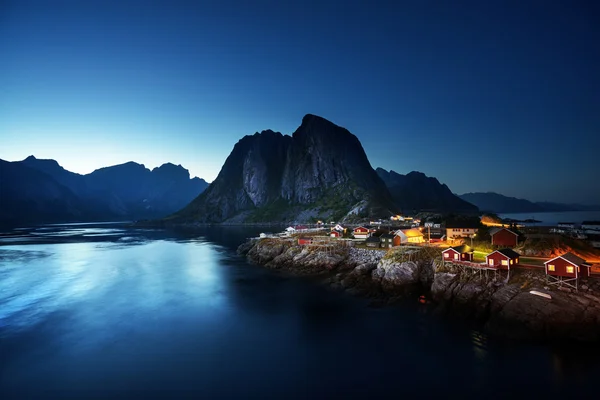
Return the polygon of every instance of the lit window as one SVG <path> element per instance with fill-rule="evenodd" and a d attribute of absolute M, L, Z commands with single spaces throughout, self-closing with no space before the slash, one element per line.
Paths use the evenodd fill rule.
<path fill-rule="evenodd" d="M 454 259 L 457 260 L 458 260 L 459 257 L 458 254 L 454 254 Z"/>
<path fill-rule="evenodd" d="M 567 266 L 566 268 L 566 272 L 569 273 L 574 273 L 574 267 L 572 266 Z"/>
<path fill-rule="evenodd" d="M 447 258 L 449 258 L 449 254 L 448 253 L 444 253 L 444 257 Z"/>
<path fill-rule="evenodd" d="M 548 271 L 555 271 L 555 266 L 553 265 L 548 265 Z"/>
<path fill-rule="evenodd" d="M 511 258 L 510 262 L 511 266 L 513 264 L 513 260 Z"/>
<path fill-rule="evenodd" d="M 494 260 L 493 259 L 489 259 L 488 264 L 489 262 L 489 265 L 493 266 L 494 264 Z"/>
<path fill-rule="evenodd" d="M 501 264 L 505 266 L 509 265 L 508 264 L 508 261 L 506 260 L 501 260 Z"/>

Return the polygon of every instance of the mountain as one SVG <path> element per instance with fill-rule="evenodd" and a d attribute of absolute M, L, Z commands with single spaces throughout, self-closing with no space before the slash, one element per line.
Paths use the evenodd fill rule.
<path fill-rule="evenodd" d="M 411 211 L 415 210 L 422 211 L 451 212 L 465 213 L 478 211 L 477 207 L 453 194 L 445 184 L 441 184 L 436 178 L 428 177 L 423 173 L 415 171 L 411 172 L 406 175 L 399 174 L 392 170 L 388 171 L 381 168 L 377 168 L 376 172 L 386 185 L 390 192 L 395 203 L 404 211 Z"/>
<path fill-rule="evenodd" d="M 388 216 L 398 212 L 387 188 L 370 165 L 363 148 L 357 137 L 344 128 L 338 126 L 323 118 L 308 114 L 302 120 L 300 127 L 290 136 L 269 130 L 246 136 L 236 143 L 216 179 L 203 193 L 184 209 L 167 219 L 172 222 L 195 222 L 204 223 L 243 222 L 308 221 L 312 219 L 339 219 L 360 216 Z"/>
<path fill-rule="evenodd" d="M 468 193 L 458 196 L 462 199 L 476 205 L 481 211 L 497 213 L 507 213 L 530 212 L 541 212 L 545 210 L 542 207 L 534 203 L 524 199 L 520 199 L 491 192 L 487 193 Z"/>
<path fill-rule="evenodd" d="M 495 213 L 519 213 L 576 211 L 588 211 L 600 209 L 598 206 L 589 206 L 574 204 L 567 204 L 548 202 L 532 202 L 528 200 L 505 196 L 497 193 L 491 192 L 484 193 L 480 192 L 474 193 L 467 193 L 459 196 L 460 198 L 478 206 L 480 210 Z"/>
<path fill-rule="evenodd" d="M 38 221 L 51 222 L 57 222 L 63 220 L 76 220 L 84 214 L 85 207 L 82 201 L 68 189 L 49 176 L 43 173 L 21 164 L 0 160 L 0 223 L 7 224 L 29 223 Z"/>
<path fill-rule="evenodd" d="M 0 201 L 3 210 L 0 215 L 0 223 L 22 223 L 115 220 L 125 220 L 147 218 L 159 218 L 181 209 L 205 189 L 208 185 L 204 180 L 197 178 L 190 179 L 189 172 L 181 166 L 168 163 L 156 168 L 151 171 L 143 165 L 132 162 L 99 169 L 87 175 L 76 174 L 65 169 L 54 160 L 44 160 L 29 156 L 24 160 L 17 162 L 2 161 Z"/>

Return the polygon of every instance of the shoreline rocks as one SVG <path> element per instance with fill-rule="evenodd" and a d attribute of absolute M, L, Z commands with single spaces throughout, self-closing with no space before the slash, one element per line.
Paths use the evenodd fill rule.
<path fill-rule="evenodd" d="M 492 336 L 521 340 L 563 340 L 568 339 L 581 342 L 592 342 L 600 340 L 600 281 L 592 278 L 582 282 L 579 292 L 559 290 L 555 287 L 548 287 L 542 271 L 522 269 L 496 275 L 492 271 L 486 275 L 449 265 L 441 265 L 436 253 L 422 249 L 400 247 L 387 251 L 364 249 L 337 245 L 326 248 L 298 245 L 294 239 L 253 239 L 239 246 L 238 253 L 245 256 L 253 263 L 274 269 L 284 270 L 297 275 L 325 276 L 322 282 L 334 288 L 355 295 L 364 296 L 386 304 L 408 297 L 426 293 L 430 299 L 432 312 L 451 314 L 463 319 L 476 320 Z M 529 292 L 536 291 L 551 294 L 551 300 Z"/>

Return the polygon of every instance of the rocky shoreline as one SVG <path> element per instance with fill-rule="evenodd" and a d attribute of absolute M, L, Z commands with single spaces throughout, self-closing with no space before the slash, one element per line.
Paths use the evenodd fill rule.
<path fill-rule="evenodd" d="M 581 282 L 579 291 L 547 285 L 543 271 L 531 270 L 516 270 L 507 275 L 484 274 L 442 262 L 439 249 L 402 247 L 389 250 L 374 250 L 349 247 L 339 244 L 326 247 L 299 246 L 295 239 L 268 238 L 264 239 L 252 239 L 239 246 L 238 253 L 245 256 L 251 262 L 268 268 L 285 271 L 297 275 L 320 277 L 322 282 L 336 289 L 345 291 L 351 294 L 367 297 L 384 304 L 412 297 L 416 299 L 421 295 L 426 295 L 429 308 L 435 313 L 452 315 L 461 318 L 479 322 L 487 333 L 492 336 L 521 340 L 571 340 L 579 342 L 595 342 L 600 340 L 600 280 L 593 278 Z M 531 290 L 549 294 L 551 299 L 533 295 Z"/>

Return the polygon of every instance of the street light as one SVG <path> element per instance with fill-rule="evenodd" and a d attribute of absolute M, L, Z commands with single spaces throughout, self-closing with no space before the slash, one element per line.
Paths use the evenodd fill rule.
<path fill-rule="evenodd" d="M 475 234 L 474 234 L 470 236 L 471 240 L 471 247 L 473 247 L 473 238 L 477 235 Z"/>

